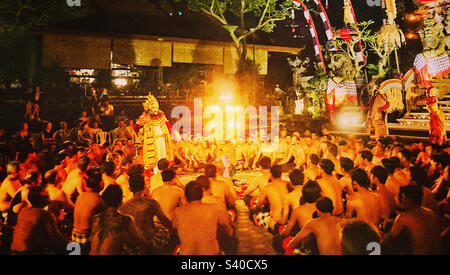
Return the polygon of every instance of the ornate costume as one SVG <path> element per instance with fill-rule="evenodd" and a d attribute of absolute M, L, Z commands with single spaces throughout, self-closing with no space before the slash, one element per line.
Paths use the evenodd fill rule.
<path fill-rule="evenodd" d="M 422 100 L 427 104 L 430 114 L 430 127 L 429 132 L 430 138 L 430 142 L 436 144 L 442 145 L 446 140 L 445 116 L 442 110 L 440 110 L 438 106 L 436 97 L 430 95 Z"/>
<path fill-rule="evenodd" d="M 333 120 L 336 110 L 343 106 L 344 104 L 348 105 L 353 103 L 356 107 L 357 101 L 357 89 L 355 79 L 356 72 L 352 62 L 348 55 L 342 52 L 338 52 L 333 54 L 331 61 L 329 66 L 331 70 L 331 76 L 328 81 L 326 99 L 326 105 L 327 109 L 330 113 L 330 119 Z"/>
<path fill-rule="evenodd" d="M 373 128 L 375 132 L 374 136 L 376 140 L 380 138 L 380 137 L 384 137 L 388 135 L 388 131 L 386 122 L 383 118 L 383 114 L 382 112 L 388 109 L 390 105 L 386 98 L 380 93 L 376 92 L 367 105 L 363 106 L 363 109 L 369 109 L 367 114 L 366 125 L 368 132 L 371 132 Z"/>
<path fill-rule="evenodd" d="M 135 128 L 136 132 L 140 135 L 143 148 L 143 158 L 145 169 L 153 169 L 157 164 L 160 159 L 165 158 L 172 162 L 173 158 L 172 141 L 170 131 L 170 125 L 164 113 L 159 109 L 159 105 L 156 99 L 153 95 L 149 94 L 146 101 L 143 103 L 144 111 L 137 121 Z"/>
<path fill-rule="evenodd" d="M 446 22 L 445 17 L 444 9 L 440 7 L 446 1 L 440 0 L 418 0 L 427 6 L 427 15 L 423 23 L 423 27 L 419 32 L 420 37 L 423 45 L 423 52 L 418 54 L 414 61 L 414 67 L 421 79 L 422 84 L 427 87 L 431 86 L 431 79 L 434 78 L 447 77 L 450 72 L 450 60 L 446 50 L 446 41 L 448 38 L 444 32 L 444 24 L 448 24 L 448 17 Z"/>

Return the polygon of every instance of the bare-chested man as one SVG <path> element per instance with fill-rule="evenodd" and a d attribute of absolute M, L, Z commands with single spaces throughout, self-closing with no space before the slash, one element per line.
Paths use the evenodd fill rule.
<path fill-rule="evenodd" d="M 103 193 L 102 197 L 105 203 L 108 207 L 105 211 L 94 216 L 93 221 L 91 243 L 90 255 L 128 255 L 143 254 L 146 252 L 145 241 L 143 237 L 138 230 L 134 219 L 130 216 L 119 213 L 118 210 L 122 203 L 123 194 L 119 185 L 114 184 L 108 186 Z"/>
<path fill-rule="evenodd" d="M 355 143 L 355 148 L 354 152 L 356 157 L 358 158 L 358 156 L 364 149 L 365 151 L 365 144 L 363 140 L 357 140 Z M 355 163 L 355 165 L 358 165 L 359 164 L 356 160 Z"/>
<path fill-rule="evenodd" d="M 293 143 L 289 144 L 288 145 L 286 137 L 287 133 L 286 129 L 282 129 L 280 132 L 280 137 L 277 144 L 276 149 L 274 153 L 274 163 L 278 164 L 282 164 L 289 154 L 292 144 Z"/>
<path fill-rule="evenodd" d="M 270 180 L 270 184 L 263 188 L 256 205 L 256 209 L 258 209 L 264 205 L 267 201 L 269 203 L 270 211 L 268 214 L 263 212 L 256 214 L 257 216 L 258 224 L 267 229 L 274 230 L 277 224 L 284 225 L 287 221 L 289 212 L 289 208 L 286 197 L 288 193 L 288 187 L 289 183 L 281 179 L 282 172 L 280 165 L 273 165 L 270 169 L 271 175 Z"/>
<path fill-rule="evenodd" d="M 400 171 L 396 172 L 394 172 L 395 175 L 401 178 L 407 177 L 406 178 L 406 180 L 409 182 L 411 179 L 411 177 L 409 169 L 411 166 L 410 160 L 411 158 L 411 153 L 410 151 L 406 149 L 402 149 L 401 151 L 397 153 L 397 157 L 399 158 L 401 166 L 402 169 Z"/>
<path fill-rule="evenodd" d="M 314 234 L 320 255 L 341 255 L 342 251 L 340 233 L 340 226 L 342 219 L 332 215 L 333 209 L 332 201 L 329 198 L 325 197 L 318 200 L 316 204 L 317 214 L 318 212 L 318 218 L 309 220 L 302 228 L 302 230 L 288 243 L 288 248 L 295 248 L 301 240 L 311 234 Z"/>
<path fill-rule="evenodd" d="M 257 164 L 262 158 L 266 156 L 270 158 L 271 160 L 274 159 L 274 153 L 275 151 L 274 144 L 272 144 L 268 138 L 269 137 L 264 137 L 261 143 L 258 147 L 258 152 L 255 157 L 252 165 L 252 169 L 256 169 Z"/>
<path fill-rule="evenodd" d="M 339 181 L 343 190 L 344 192 L 345 190 L 346 197 L 351 196 L 353 192 L 351 176 L 350 177 L 350 172 L 354 167 L 354 162 L 350 159 L 345 157 L 341 157 L 340 160 L 341 168 L 340 172 L 343 176 Z"/>
<path fill-rule="evenodd" d="M 117 185 L 117 183 L 115 179 L 113 177 L 115 169 L 115 165 L 113 161 L 107 161 L 103 163 L 102 162 L 101 169 L 103 186 L 103 190 L 99 193 L 102 194 L 105 189 L 110 185 Z"/>
<path fill-rule="evenodd" d="M 316 210 L 316 202 L 322 195 L 322 191 L 319 185 L 314 181 L 308 181 L 302 189 L 302 196 L 299 202 L 299 206 L 293 210 L 291 215 L 287 224 L 281 233 L 281 235 L 285 236 L 289 236 L 294 228 L 298 225 L 298 229 L 301 229 L 309 220 L 313 218 L 313 215 Z M 298 230 L 294 233 L 297 234 Z"/>
<path fill-rule="evenodd" d="M 84 172 L 88 170 L 90 163 L 90 159 L 86 157 L 81 157 L 78 161 L 78 168 L 74 169 L 68 175 L 66 181 L 62 184 L 62 189 L 71 200 L 75 201 L 76 197 L 84 191 L 85 186 L 84 188 L 86 174 Z"/>
<path fill-rule="evenodd" d="M 213 152 L 209 146 L 207 141 L 200 141 L 199 144 L 193 152 L 192 154 L 194 162 L 194 169 L 196 170 L 204 168 L 204 166 L 208 163 L 212 162 L 215 158 L 214 152 Z"/>
<path fill-rule="evenodd" d="M 210 179 L 206 176 L 201 175 L 196 180 L 196 184 L 202 185 L 203 191 L 203 196 L 201 202 L 209 204 L 214 204 L 220 207 L 220 211 L 225 215 L 229 216 L 229 222 L 232 223 L 233 221 L 226 208 L 225 201 L 220 197 L 213 195 L 211 189 L 211 183 Z M 236 236 L 229 236 L 225 231 L 224 233 L 222 228 L 219 229 L 217 236 L 219 244 L 220 249 L 227 254 L 236 254 L 238 244 L 238 240 Z"/>
<path fill-rule="evenodd" d="M 320 175 L 320 169 L 318 165 L 319 165 L 320 160 L 317 154 L 311 154 L 308 158 L 306 167 L 308 168 L 304 171 L 305 181 L 310 180 L 316 180 Z"/>
<path fill-rule="evenodd" d="M 432 144 L 426 144 L 424 150 L 421 149 L 421 153 L 420 151 L 416 159 L 415 164 L 420 164 L 421 166 L 425 166 L 429 161 L 430 160 L 430 156 L 436 153 L 436 149 L 434 148 Z M 420 144 L 422 144 L 421 142 Z"/>
<path fill-rule="evenodd" d="M 388 189 L 386 188 L 385 184 L 388 177 L 388 170 L 381 166 L 375 166 L 371 171 L 371 182 L 375 185 L 376 189 L 375 189 L 374 193 L 379 195 L 380 199 L 380 211 L 381 219 L 387 220 L 396 207 L 394 194 Z"/>
<path fill-rule="evenodd" d="M 248 199 L 249 200 L 251 195 L 252 196 L 259 196 L 261 191 L 265 186 L 269 184 L 270 175 L 271 159 L 268 157 L 263 157 L 260 162 L 261 169 L 261 175 L 258 176 L 253 179 L 249 186 L 244 193 L 244 197 Z"/>
<path fill-rule="evenodd" d="M 358 168 L 364 169 L 368 174 L 370 171 L 374 166 L 374 164 L 372 164 L 373 155 L 371 151 L 367 150 L 363 150 L 365 151 L 360 152 L 360 161 L 358 165 Z"/>
<path fill-rule="evenodd" d="M 364 221 L 357 219 L 347 221 L 343 222 L 341 233 L 341 243 L 343 255 L 368 255 L 371 251 L 367 251 L 368 244 L 373 242 L 380 243 L 380 234 L 376 226 L 374 226 Z"/>
<path fill-rule="evenodd" d="M 425 183 L 427 178 L 427 173 L 425 169 L 425 168 L 418 166 L 414 166 L 409 169 L 410 170 L 411 178 L 411 183 L 409 184 L 414 184 L 418 186 L 422 189 L 423 197 L 421 206 L 422 206 L 431 210 L 440 218 L 441 218 L 441 214 L 436 197 L 430 189 L 424 186 Z"/>
<path fill-rule="evenodd" d="M 335 166 L 334 172 L 336 173 L 340 171 L 340 163 L 338 159 L 338 147 L 336 144 L 329 142 L 327 144 L 327 150 L 323 158 L 331 160 Z"/>
<path fill-rule="evenodd" d="M 321 178 L 317 182 L 321 187 L 324 196 L 330 198 L 333 202 L 333 206 L 335 206 L 333 211 L 333 215 L 339 215 L 343 214 L 344 209 L 342 197 L 342 187 L 337 178 L 333 176 L 333 172 L 335 168 L 334 163 L 330 160 L 326 159 L 322 159 L 320 163 L 321 173 Z"/>
<path fill-rule="evenodd" d="M 319 155 L 320 153 L 320 148 L 317 144 L 317 143 L 316 139 L 312 137 L 314 135 L 315 137 L 315 134 L 311 134 L 311 137 L 306 137 L 302 139 L 302 145 L 304 149 L 306 155 L 309 156 L 313 154 Z"/>
<path fill-rule="evenodd" d="M 19 214 L 17 224 L 15 227 L 11 248 L 12 254 L 24 255 L 29 254 L 44 255 L 48 253 L 63 253 L 66 245 L 68 241 L 58 229 L 54 217 L 47 211 L 43 208 L 48 205 L 49 201 L 48 193 L 46 193 L 44 188 L 39 186 L 29 188 L 27 200 L 31 203 L 31 207 L 22 210 Z"/>
<path fill-rule="evenodd" d="M 377 226 L 380 221 L 380 196 L 374 193 L 369 190 L 371 184 L 368 176 L 366 172 L 362 168 L 357 168 L 351 172 L 351 175 L 354 193 L 348 200 L 347 204 L 346 215 L 347 218 L 351 218 L 355 217 L 363 220 L 373 225 L 373 226 Z"/>
<path fill-rule="evenodd" d="M 161 174 L 164 185 L 157 188 L 152 192 L 152 198 L 157 201 L 160 205 L 164 213 L 171 222 L 174 217 L 174 212 L 175 208 L 185 203 L 185 198 L 183 190 L 177 186 L 176 181 L 176 172 L 170 169 L 165 169 Z"/>
<path fill-rule="evenodd" d="M 294 190 L 293 190 L 287 194 L 286 198 L 288 202 L 288 204 L 291 210 L 292 210 L 296 209 L 299 205 L 300 199 L 302 195 L 302 190 L 304 179 L 304 175 L 302 170 L 298 169 L 294 169 L 289 173 L 289 177 L 290 181 L 294 188 Z"/>
<path fill-rule="evenodd" d="M 6 215 L 10 205 L 12 199 L 22 185 L 21 181 L 21 177 L 23 181 L 23 174 L 21 171 L 20 163 L 17 161 L 12 161 L 7 166 L 7 176 L 3 182 L 0 187 L 0 210 L 2 214 Z"/>
<path fill-rule="evenodd" d="M 174 214 L 173 226 L 177 229 L 178 235 L 181 243 L 179 251 L 179 255 L 216 255 L 220 254 L 220 250 L 217 238 L 218 227 L 228 235 L 232 236 L 233 230 L 229 218 L 225 212 L 216 204 L 202 203 L 203 190 L 201 185 L 192 181 L 187 184 L 185 190 L 186 203 L 175 209 Z"/>
<path fill-rule="evenodd" d="M 437 255 L 441 253 L 441 245 L 440 234 L 437 217 L 431 210 L 421 206 L 423 193 L 417 185 L 410 185 L 409 186 L 401 187 L 399 196 L 401 205 L 404 211 L 397 216 L 390 232 L 384 237 L 383 242 L 388 242 L 393 238 L 400 236 L 403 232 L 409 236 L 410 242 L 411 253 L 415 255 Z"/>
<path fill-rule="evenodd" d="M 381 161 L 384 157 L 385 159 L 385 148 L 383 144 L 379 142 L 377 142 L 377 145 L 372 149 L 373 153 L 373 155 L 372 164 L 377 165 L 382 165 Z"/>
<path fill-rule="evenodd" d="M 287 164 L 293 156 L 296 167 L 299 167 L 303 165 L 306 161 L 306 155 L 304 150 L 302 146 L 299 144 L 297 136 L 293 136 L 291 140 L 291 143 L 288 149 L 289 149 L 284 159 L 283 159 L 278 163 L 283 164 Z"/>
<path fill-rule="evenodd" d="M 353 150 L 350 147 L 350 143 L 344 140 L 339 142 L 339 154 L 340 158 L 344 158 L 342 157 L 348 158 L 352 160 L 356 159 L 355 158 L 355 155 Z"/>
<path fill-rule="evenodd" d="M 59 184 L 58 179 L 58 173 L 56 169 L 52 169 L 52 170 L 47 171 L 44 176 L 45 182 L 46 191 L 48 192 L 50 201 L 53 202 L 57 201 L 62 203 L 63 207 L 66 211 L 72 211 L 74 207 L 74 203 L 70 200 L 62 189 L 58 188 Z"/>
<path fill-rule="evenodd" d="M 93 223 L 93 216 L 106 210 L 106 205 L 99 193 L 101 189 L 101 174 L 93 170 L 89 170 L 85 172 L 87 176 L 86 183 L 86 191 L 81 193 L 76 200 L 74 211 L 74 225 L 72 233 L 72 241 L 80 244 L 82 248 L 82 254 L 86 253 L 89 249 L 89 240 Z"/>
<path fill-rule="evenodd" d="M 217 167 L 213 164 L 209 164 L 205 166 L 205 175 L 210 179 L 211 185 L 211 191 L 213 195 L 223 198 L 226 203 L 227 209 L 234 208 L 237 196 L 237 195 L 233 185 L 228 182 L 217 179 Z"/>
<path fill-rule="evenodd" d="M 408 180 L 404 177 L 406 177 L 402 172 L 400 161 L 398 157 L 392 157 L 388 159 L 383 159 L 382 162 L 383 166 L 388 170 L 389 175 L 386 181 L 385 185 L 387 189 L 393 193 L 396 200 L 396 204 L 398 204 L 398 198 L 400 187 L 405 186 L 409 184 L 409 180 Z"/>
<path fill-rule="evenodd" d="M 249 138 L 246 142 L 247 150 L 247 157 L 248 163 L 246 164 L 246 168 L 251 168 L 251 167 L 258 152 L 258 147 L 255 141 L 253 141 L 250 139 Z"/>
<path fill-rule="evenodd" d="M 151 176 L 150 181 L 150 193 L 151 193 L 157 188 L 164 185 L 161 174 L 162 172 L 163 171 L 169 168 L 170 164 L 170 162 L 165 158 L 163 158 L 158 161 L 157 165 L 159 172 Z"/>
<path fill-rule="evenodd" d="M 209 178 L 206 176 L 202 175 L 198 177 L 197 178 L 195 182 L 201 186 L 202 186 L 203 190 L 202 202 L 205 203 L 213 204 L 217 204 L 222 210 L 226 212 L 226 206 L 225 201 L 222 197 L 214 195 L 211 190 L 211 182 Z"/>
<path fill-rule="evenodd" d="M 231 178 L 223 173 L 225 173 L 225 168 L 224 163 L 220 161 L 217 161 L 213 163 L 216 167 L 216 180 L 223 181 L 224 181 L 229 188 L 230 188 L 232 196 L 235 198 L 237 198 L 237 193 L 234 187 L 234 184 Z"/>
<path fill-rule="evenodd" d="M 236 169 L 242 170 L 248 168 L 249 161 L 248 158 L 248 147 L 243 138 L 239 138 L 236 143 L 235 152 L 236 165 Z"/>

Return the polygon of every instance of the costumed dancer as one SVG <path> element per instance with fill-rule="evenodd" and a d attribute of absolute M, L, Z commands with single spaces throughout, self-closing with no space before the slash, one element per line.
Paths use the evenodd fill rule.
<path fill-rule="evenodd" d="M 164 113 L 159 108 L 159 103 L 155 97 L 150 92 L 145 102 L 143 103 L 144 111 L 137 121 L 134 127 L 135 130 L 140 137 L 143 150 L 143 160 L 145 169 L 156 169 L 157 163 L 159 160 L 164 158 L 170 161 L 173 161 L 173 151 L 172 140 L 170 131 L 171 127 Z"/>
<path fill-rule="evenodd" d="M 426 97 L 421 99 L 427 104 L 427 107 L 430 113 L 429 117 L 430 117 L 430 124 L 429 132 L 430 142 L 434 144 L 442 145 L 447 140 L 446 131 L 446 127 L 445 123 L 446 123 L 444 112 L 438 107 L 438 99 L 430 93 L 431 88 L 428 88 Z"/>
<path fill-rule="evenodd" d="M 381 137 L 387 137 L 388 133 L 387 123 L 383 117 L 383 111 L 387 110 L 390 105 L 386 98 L 382 94 L 378 92 L 376 84 L 372 82 L 369 84 L 372 85 L 373 95 L 367 105 L 360 104 L 364 110 L 368 109 L 366 120 L 366 128 L 370 135 L 371 140 L 377 140 Z M 374 134 L 372 134 L 372 129 L 374 129 Z"/>

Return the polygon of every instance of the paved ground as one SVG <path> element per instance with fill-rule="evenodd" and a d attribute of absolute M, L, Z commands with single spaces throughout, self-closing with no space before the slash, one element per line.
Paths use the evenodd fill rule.
<path fill-rule="evenodd" d="M 275 255 L 279 254 L 272 248 L 273 235 L 266 230 L 262 228 L 257 227 L 250 221 L 249 216 L 249 211 L 242 200 L 237 200 L 236 205 L 238 212 L 237 219 L 235 223 L 236 234 L 239 240 L 238 255 Z"/>
<path fill-rule="evenodd" d="M 237 219 L 234 224 L 237 236 L 239 240 L 238 255 L 279 255 L 272 247 L 273 235 L 265 230 L 254 225 L 249 218 L 249 210 L 242 200 L 237 200 L 236 204 L 237 212 Z M 234 178 L 244 180 L 248 183 L 250 183 L 253 177 L 259 174 L 258 172 L 238 172 Z M 190 173 L 180 177 L 180 179 L 184 184 L 194 179 L 200 174 L 194 174 Z"/>

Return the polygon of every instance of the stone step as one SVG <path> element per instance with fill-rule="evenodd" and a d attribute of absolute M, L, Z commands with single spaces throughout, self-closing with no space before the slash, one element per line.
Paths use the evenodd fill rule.
<path fill-rule="evenodd" d="M 410 118 L 404 119 L 406 118 L 400 118 L 402 119 L 397 119 L 400 125 L 417 126 L 425 126 L 429 127 L 429 119 L 416 119 Z M 446 120 L 446 128 L 450 128 L 450 120 Z"/>
<path fill-rule="evenodd" d="M 389 130 L 395 130 L 408 131 L 406 132 L 413 131 L 418 131 L 429 132 L 429 125 L 403 125 L 399 123 L 388 123 L 388 126 Z M 447 136 L 450 132 L 450 127 L 448 124 L 446 128 Z M 406 134 L 409 135 L 411 134 Z"/>
<path fill-rule="evenodd" d="M 411 115 L 413 119 L 429 119 L 429 113 L 412 113 L 414 112 L 410 113 L 410 115 Z M 450 113 L 444 113 L 444 117 L 445 116 L 447 120 L 450 119 Z M 408 118 L 403 118 L 406 119 L 410 119 Z"/>

